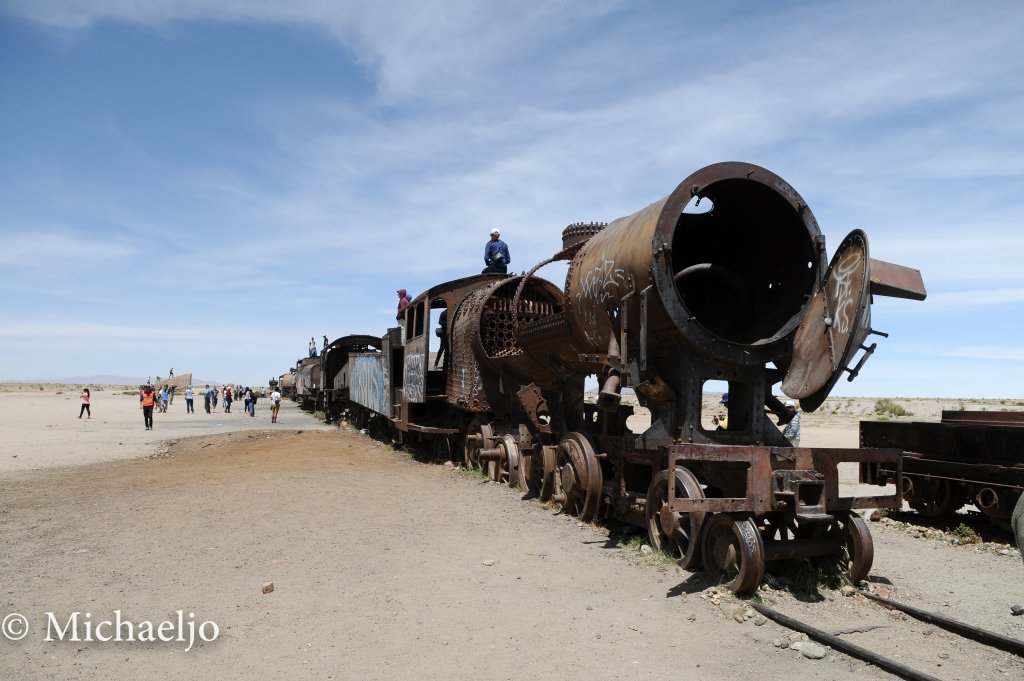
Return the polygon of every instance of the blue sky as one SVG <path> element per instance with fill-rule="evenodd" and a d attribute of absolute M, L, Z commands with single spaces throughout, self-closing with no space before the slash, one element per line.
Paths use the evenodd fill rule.
<path fill-rule="evenodd" d="M 565 224 L 625 216 L 668 194 L 690 173 L 709 163 L 734 159 L 764 165 L 790 182 L 808 202 L 833 248 L 854 227 L 868 231 L 874 257 L 919 268 L 930 293 L 925 303 L 877 298 L 873 326 L 890 333 L 855 383 L 841 382 L 834 395 L 1024 398 L 1024 47 L 1024 6 L 1016 2 L 818 2 L 470 1 L 339 2 L 322 0 L 0 0 L 0 379 L 100 374 L 161 375 L 170 367 L 209 379 L 255 383 L 282 372 L 304 352 L 310 336 L 380 333 L 393 322 L 396 287 L 418 293 L 430 285 L 479 271 L 488 230 L 500 225 L 518 271 L 551 256 Z M 560 284 L 564 269 L 543 272 Z"/>

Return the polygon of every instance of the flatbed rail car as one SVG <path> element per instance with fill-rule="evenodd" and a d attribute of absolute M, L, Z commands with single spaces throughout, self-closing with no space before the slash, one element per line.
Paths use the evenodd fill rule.
<path fill-rule="evenodd" d="M 923 516 L 936 517 L 952 514 L 967 504 L 974 504 L 980 511 L 1000 524 L 1007 522 L 1024 490 L 1024 412 L 1000 412 L 943 410 L 940 422 L 886 422 L 864 421 L 860 424 L 860 447 L 896 448 L 903 451 L 902 491 L 904 499 Z M 895 481 L 895 467 L 882 462 L 861 464 L 861 483 L 884 484 Z"/>

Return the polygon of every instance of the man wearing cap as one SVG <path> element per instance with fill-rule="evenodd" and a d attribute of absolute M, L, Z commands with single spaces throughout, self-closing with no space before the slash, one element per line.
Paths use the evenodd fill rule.
<path fill-rule="evenodd" d="M 786 425 L 783 431 L 783 435 L 787 438 L 794 447 L 798 447 L 800 443 L 800 415 L 792 399 L 785 402 L 786 409 L 791 412 L 792 416 Z"/>
<path fill-rule="evenodd" d="M 718 415 L 713 418 L 713 423 L 717 426 L 716 430 L 728 430 L 728 412 L 723 415 Z M 724 392 L 719 404 L 724 405 L 727 411 L 728 410 L 729 394 L 728 392 Z"/>
<path fill-rule="evenodd" d="M 507 245 L 500 238 L 500 230 L 496 228 L 491 230 L 490 235 L 490 239 L 485 246 L 484 257 L 486 267 L 481 273 L 507 273 L 507 267 L 510 262 L 510 257 Z"/>

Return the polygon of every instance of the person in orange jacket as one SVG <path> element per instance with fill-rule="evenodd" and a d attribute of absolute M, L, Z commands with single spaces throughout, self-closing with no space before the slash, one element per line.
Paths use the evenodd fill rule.
<path fill-rule="evenodd" d="M 156 400 L 156 396 L 152 386 L 148 384 L 142 388 L 140 395 L 140 407 L 143 411 L 145 427 L 146 430 L 152 430 L 153 426 L 153 410 Z"/>

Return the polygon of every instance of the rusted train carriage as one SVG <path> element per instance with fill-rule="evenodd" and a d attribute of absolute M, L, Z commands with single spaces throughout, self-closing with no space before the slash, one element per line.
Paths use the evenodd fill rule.
<path fill-rule="evenodd" d="M 479 275 L 435 286 L 414 299 L 404 311 L 402 326 L 381 338 L 380 353 L 352 353 L 345 376 L 357 418 L 376 422 L 402 440 L 427 443 L 441 454 L 459 452 L 468 466 L 484 467 L 494 480 L 508 480 L 586 520 L 606 515 L 647 527 L 654 545 L 673 552 L 685 568 L 700 565 L 737 592 L 757 588 L 768 560 L 799 557 L 845 557 L 852 579 L 865 577 L 873 557 L 870 534 L 854 508 L 900 505 L 900 492 L 866 499 L 839 497 L 837 467 L 843 460 L 885 464 L 900 478 L 899 450 L 880 448 L 845 450 L 792 448 L 770 416 L 782 421 L 791 416 L 772 391 L 777 384 L 807 412 L 818 408 L 844 371 L 855 377 L 876 345 L 867 345 L 872 294 L 924 299 L 925 291 L 918 271 L 871 259 L 865 234 L 851 232 L 828 264 L 823 237 L 807 205 L 792 187 L 768 170 L 741 162 L 711 165 L 687 177 L 670 196 L 611 224 L 570 225 L 559 251 L 523 276 Z M 707 383 L 728 382 L 728 430 L 712 430 L 701 416 L 701 399 Z M 644 432 L 631 432 L 626 423 L 633 410 L 620 402 L 623 387 L 632 388 L 653 419 Z M 560 260 L 570 263 L 564 290 L 534 275 L 543 265 Z M 596 405 L 584 404 L 584 381 L 593 374 L 601 387 Z M 446 310 L 447 322 L 435 341 L 435 313 Z"/>
<path fill-rule="evenodd" d="M 319 356 L 301 359 L 296 366 L 294 393 L 294 399 L 300 402 L 305 409 L 316 409 L 320 403 L 322 380 L 322 369 Z"/>
<path fill-rule="evenodd" d="M 1024 412 L 954 411 L 942 411 L 941 422 L 861 422 L 860 427 L 861 446 L 897 448 L 903 452 L 902 492 L 909 505 L 925 517 L 938 517 L 954 513 L 966 504 L 973 504 L 983 513 L 1001 525 L 1008 526 L 1011 515 L 1024 489 Z M 861 465 L 861 482 L 883 484 L 894 481 L 897 475 L 894 467 L 877 463 Z"/>
<path fill-rule="evenodd" d="M 293 369 L 288 372 L 280 376 L 278 383 L 282 396 L 290 399 L 294 398 L 295 390 L 295 385 L 296 371 Z"/>
<path fill-rule="evenodd" d="M 379 351 L 381 344 L 380 339 L 369 335 L 349 335 L 337 339 L 324 348 L 319 356 L 321 383 L 317 403 L 322 406 L 327 421 L 332 422 L 342 417 L 350 402 L 349 361 L 353 353 L 371 353 Z"/>

